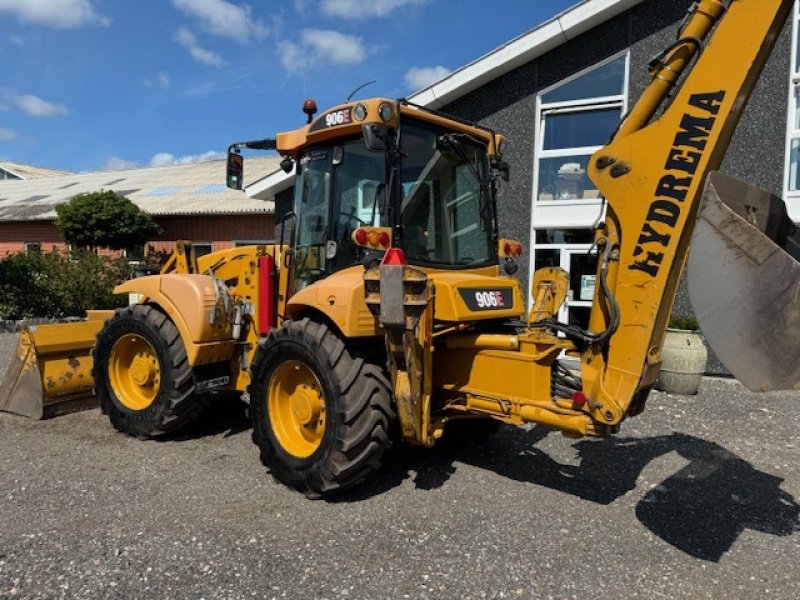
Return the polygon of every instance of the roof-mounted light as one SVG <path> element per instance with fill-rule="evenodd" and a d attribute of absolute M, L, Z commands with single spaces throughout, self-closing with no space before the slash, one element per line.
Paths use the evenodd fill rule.
<path fill-rule="evenodd" d="M 360 122 L 365 120 L 368 114 L 368 110 L 365 104 L 358 104 L 353 108 L 353 113 L 355 120 Z"/>
<path fill-rule="evenodd" d="M 381 120 L 385 122 L 389 122 L 393 118 L 394 114 L 394 108 L 391 104 L 387 103 L 383 103 L 379 105 L 378 113 Z"/>

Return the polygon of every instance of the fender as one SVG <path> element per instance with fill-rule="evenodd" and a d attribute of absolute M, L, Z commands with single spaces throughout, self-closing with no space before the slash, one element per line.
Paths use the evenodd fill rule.
<path fill-rule="evenodd" d="M 128 294 L 133 293 L 141 295 L 140 303 L 149 303 L 159 306 L 175 324 L 184 343 L 189 364 L 193 366 L 230 360 L 234 356 L 235 345 L 231 335 L 231 326 L 225 315 L 220 315 L 213 325 L 209 317 L 217 301 L 217 296 L 213 276 L 190 274 L 164 274 L 137 278 L 123 283 L 114 288 L 114 294 Z"/>
<path fill-rule="evenodd" d="M 367 307 L 365 300 L 363 274 L 365 269 L 360 265 L 345 269 L 327 277 L 322 281 L 311 285 L 294 294 L 288 301 L 287 312 L 289 318 L 296 319 L 302 314 L 310 309 L 321 313 L 331 321 L 345 337 L 351 338 L 376 336 L 382 333 L 377 322 Z"/>

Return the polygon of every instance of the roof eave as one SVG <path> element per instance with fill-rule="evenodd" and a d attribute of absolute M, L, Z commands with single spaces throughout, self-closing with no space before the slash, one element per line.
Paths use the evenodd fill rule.
<path fill-rule="evenodd" d="M 551 20 L 505 44 L 465 66 L 455 71 L 436 83 L 413 94 L 409 99 L 417 104 L 435 109 L 439 109 L 468 93 L 509 72 L 547 53 L 602 23 L 641 3 L 644 0 L 588 0 L 572 7 Z"/>

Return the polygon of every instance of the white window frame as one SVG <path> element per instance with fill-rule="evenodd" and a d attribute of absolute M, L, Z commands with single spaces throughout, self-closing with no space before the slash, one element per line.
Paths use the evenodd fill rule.
<path fill-rule="evenodd" d="M 536 128 L 535 152 L 533 170 L 533 206 L 550 206 L 567 207 L 600 205 L 600 199 L 580 199 L 539 201 L 539 161 L 543 159 L 592 154 L 602 146 L 577 147 L 554 150 L 544 150 L 545 130 L 544 117 L 549 114 L 564 114 L 614 108 L 619 108 L 623 116 L 627 110 L 628 98 L 630 52 L 626 49 L 625 51 L 615 54 L 584 69 L 538 92 L 536 98 L 535 118 Z M 625 61 L 623 80 L 623 94 L 608 96 L 549 103 L 543 104 L 542 97 L 550 92 L 583 76 L 590 72 L 601 68 L 623 57 Z"/>
<path fill-rule="evenodd" d="M 543 159 L 592 154 L 603 146 L 579 147 L 555 150 L 544 150 L 545 129 L 544 118 L 547 114 L 569 113 L 612 108 L 619 108 L 622 116 L 628 111 L 630 80 L 630 50 L 626 49 L 592 65 L 538 92 L 536 96 L 535 121 L 536 131 L 532 189 L 529 260 L 532 281 L 537 249 L 548 250 L 559 250 L 562 263 L 566 253 L 590 251 L 591 244 L 536 244 L 536 231 L 544 229 L 587 229 L 602 217 L 603 204 L 600 198 L 539 201 L 539 161 Z M 542 103 L 541 98 L 550 92 L 583 76 L 592 71 L 603 67 L 624 57 L 624 67 L 622 93 L 618 95 L 549 103 Z M 569 305 L 590 306 L 591 302 L 572 300 L 562 307 L 559 314 L 560 320 L 567 320 Z M 536 216 L 546 212 L 546 218 L 539 220 Z M 528 302 L 530 307 L 534 298 L 529 297 Z"/>
<path fill-rule="evenodd" d="M 24 252 L 27 254 L 31 252 L 41 253 L 43 252 L 42 243 L 40 242 L 24 242 Z"/>
<path fill-rule="evenodd" d="M 789 215 L 795 222 L 800 221 L 800 189 L 791 191 L 792 158 L 791 154 L 792 142 L 796 140 L 800 143 L 800 129 L 797 125 L 800 118 L 800 108 L 798 108 L 798 98 L 800 98 L 800 64 L 798 64 L 798 52 L 800 21 L 800 2 L 796 2 L 792 11 L 792 35 L 791 54 L 787 111 L 787 123 L 784 170 L 784 197 Z M 800 169 L 800 160 L 796 167 Z"/>

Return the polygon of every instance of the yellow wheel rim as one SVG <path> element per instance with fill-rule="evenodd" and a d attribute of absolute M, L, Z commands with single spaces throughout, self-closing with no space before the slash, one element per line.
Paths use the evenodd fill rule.
<path fill-rule="evenodd" d="M 149 407 L 157 397 L 160 388 L 161 374 L 159 361 L 155 351 L 150 343 L 138 334 L 126 334 L 118 339 L 112 348 L 109 359 L 109 377 L 112 388 L 116 396 L 124 407 L 133 411 L 140 411 Z"/>
<path fill-rule="evenodd" d="M 324 396 L 318 379 L 308 366 L 298 361 L 288 361 L 281 364 L 276 370 L 270 382 L 267 401 L 272 430 L 277 440 L 285 451 L 298 458 L 306 458 L 312 455 L 319 447 L 322 441 L 325 429 L 325 405 Z"/>

